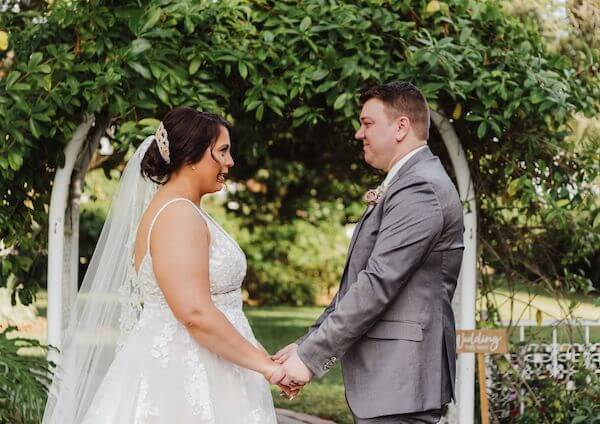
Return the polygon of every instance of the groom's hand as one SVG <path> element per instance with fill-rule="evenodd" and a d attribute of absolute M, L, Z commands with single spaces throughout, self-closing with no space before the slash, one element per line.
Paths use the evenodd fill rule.
<path fill-rule="evenodd" d="M 283 367 L 285 371 L 285 377 L 281 380 L 280 384 L 282 384 L 292 388 L 298 388 L 308 383 L 311 379 L 313 375 L 306 365 L 302 361 L 298 355 L 296 350 L 294 349 L 288 356 L 286 361 L 284 362 Z"/>
<path fill-rule="evenodd" d="M 296 351 L 299 345 L 295 343 L 291 343 L 278 351 L 275 355 L 271 356 L 271 360 L 272 359 L 276 362 L 281 364 L 285 362 L 289 357 L 291 353 Z"/>

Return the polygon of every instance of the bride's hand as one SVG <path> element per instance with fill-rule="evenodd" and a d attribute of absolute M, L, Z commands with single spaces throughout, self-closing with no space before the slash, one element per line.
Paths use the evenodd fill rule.
<path fill-rule="evenodd" d="M 257 341 L 257 346 L 262 352 L 266 354 L 266 356 L 270 357 L 271 355 L 269 353 L 260 342 Z"/>
<path fill-rule="evenodd" d="M 268 369 L 263 373 L 264 377 L 268 380 L 270 384 L 278 384 L 286 377 L 285 371 L 283 366 L 274 362 L 272 362 Z"/>

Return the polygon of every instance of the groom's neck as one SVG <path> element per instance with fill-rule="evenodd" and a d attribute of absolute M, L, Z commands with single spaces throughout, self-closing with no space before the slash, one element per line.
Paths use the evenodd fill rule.
<path fill-rule="evenodd" d="M 389 163 L 387 167 L 384 171 L 389 172 L 395 164 L 401 160 L 407 155 L 414 150 L 423 146 L 427 144 L 426 140 L 414 140 L 416 141 L 407 142 L 406 144 L 402 143 L 399 148 L 396 154 Z"/>

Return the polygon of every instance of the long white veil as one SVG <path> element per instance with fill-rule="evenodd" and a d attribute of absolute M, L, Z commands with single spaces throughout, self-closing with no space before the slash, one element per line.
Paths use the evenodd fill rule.
<path fill-rule="evenodd" d="M 141 162 L 147 149 L 154 140 L 154 134 L 144 140 L 129 161 L 121 177 L 119 188 L 113 199 L 109 212 L 71 312 L 68 324 L 63 337 L 61 350 L 53 381 L 50 388 L 42 423 L 63 424 L 80 423 L 84 416 L 102 380 L 114 358 L 116 351 L 137 321 L 142 306 L 133 265 L 133 251 L 138 223 L 149 202 L 159 186 L 141 175 Z"/>

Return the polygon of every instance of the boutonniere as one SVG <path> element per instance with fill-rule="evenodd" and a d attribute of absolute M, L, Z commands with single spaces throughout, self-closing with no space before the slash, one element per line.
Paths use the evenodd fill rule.
<path fill-rule="evenodd" d="M 379 201 L 383 198 L 385 193 L 385 190 L 381 185 L 377 187 L 378 188 L 368 190 L 365 194 L 363 198 L 363 199 L 368 205 L 373 206 L 374 206 L 379 203 Z"/>

